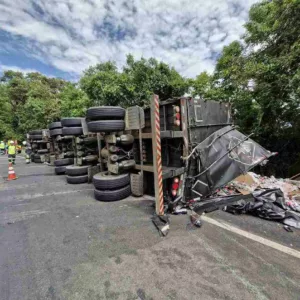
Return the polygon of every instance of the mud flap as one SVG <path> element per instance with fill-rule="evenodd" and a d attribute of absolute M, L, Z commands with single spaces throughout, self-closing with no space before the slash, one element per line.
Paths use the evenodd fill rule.
<path fill-rule="evenodd" d="M 169 232 L 170 227 L 169 224 L 169 217 L 166 215 L 161 216 L 157 215 L 154 215 L 152 219 L 152 221 L 158 230 L 159 232 L 162 236 L 166 236 Z"/>

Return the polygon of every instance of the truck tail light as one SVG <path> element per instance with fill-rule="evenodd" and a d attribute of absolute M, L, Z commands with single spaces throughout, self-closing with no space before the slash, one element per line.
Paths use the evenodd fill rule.
<path fill-rule="evenodd" d="M 178 190 L 179 186 L 179 184 L 177 183 L 173 183 L 172 185 L 172 189 L 177 190 Z"/>
<path fill-rule="evenodd" d="M 180 118 L 181 120 L 180 107 L 178 106 L 173 106 L 174 118 L 174 122 L 175 126 L 180 126 Z"/>
<path fill-rule="evenodd" d="M 172 190 L 172 195 L 174 198 L 177 194 L 177 190 Z"/>
<path fill-rule="evenodd" d="M 179 178 L 176 177 L 173 179 L 172 190 L 171 192 L 173 197 L 175 197 L 177 194 L 179 187 Z"/>

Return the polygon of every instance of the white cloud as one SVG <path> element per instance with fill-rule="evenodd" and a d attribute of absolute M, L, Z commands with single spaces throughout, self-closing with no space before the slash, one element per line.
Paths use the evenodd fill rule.
<path fill-rule="evenodd" d="M 91 0 L 61 0 L 57 1 L 41 0 L 1 0 L 0 5 L 0 28 L 15 36 L 24 37 L 26 46 L 22 45 L 22 49 L 30 49 L 30 55 L 61 70 L 77 75 L 89 66 L 105 60 L 115 60 L 120 68 L 124 64 L 127 54 L 131 53 L 137 58 L 143 56 L 147 58 L 154 57 L 169 63 L 185 76 L 195 76 L 205 70 L 212 72 L 214 67 L 216 56 L 221 51 L 223 46 L 239 38 L 244 32 L 243 25 L 247 18 L 249 9 L 256 0 L 241 1 L 237 0 L 216 0 L 212 1 L 198 0 L 129 0 L 125 1 Z"/>
<path fill-rule="evenodd" d="M 0 64 L 0 73 L 5 72 L 3 71 L 11 70 L 17 72 L 17 71 L 25 73 L 39 72 L 40 74 L 40 72 L 34 69 L 25 68 L 21 68 L 17 66 L 13 66 L 3 65 Z"/>

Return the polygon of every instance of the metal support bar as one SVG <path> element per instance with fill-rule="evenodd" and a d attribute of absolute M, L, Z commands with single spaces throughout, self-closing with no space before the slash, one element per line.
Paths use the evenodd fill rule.
<path fill-rule="evenodd" d="M 161 131 L 161 139 L 174 138 L 182 138 L 183 136 L 183 132 L 181 131 L 174 131 L 168 130 L 166 131 Z M 152 137 L 152 133 L 150 132 L 148 133 L 142 133 L 142 139 L 151 139 Z M 135 132 L 133 132 L 132 135 L 133 135 L 135 139 L 139 139 L 139 135 Z"/>
<path fill-rule="evenodd" d="M 247 195 L 238 195 L 224 196 L 216 197 L 201 201 L 195 204 L 193 210 L 194 211 L 198 213 L 202 213 L 203 212 L 221 208 L 225 206 L 233 203 L 240 200 L 251 199 L 249 200 L 253 199 L 252 193 Z"/>
<path fill-rule="evenodd" d="M 101 137 L 100 133 L 97 133 L 97 137 L 98 151 L 99 159 L 100 167 L 100 171 L 103 172 L 103 162 L 101 154 L 101 149 L 102 151 L 101 144 Z"/>
<path fill-rule="evenodd" d="M 189 149 L 188 134 L 187 110 L 186 99 L 181 97 L 180 101 L 181 119 L 181 123 L 184 143 L 183 144 L 183 155 L 185 158 L 188 154 Z M 179 187 L 179 191 L 178 195 L 182 197 L 182 201 L 185 202 L 185 191 L 186 173 L 188 169 L 189 165 L 189 161 L 187 160 L 184 162 L 185 172 L 182 174 Z"/>
<path fill-rule="evenodd" d="M 164 131 L 168 130 L 167 129 L 167 125 L 166 112 L 166 108 L 167 107 L 163 106 L 163 110 L 164 124 Z"/>
<path fill-rule="evenodd" d="M 160 102 L 160 106 L 162 106 L 170 104 L 177 103 L 180 98 L 171 98 L 173 99 L 168 99 Z M 190 99 L 188 98 L 183 98 L 186 99 Z"/>
<path fill-rule="evenodd" d="M 213 124 L 197 125 L 191 125 L 190 128 L 198 128 L 207 127 L 222 126 L 229 126 L 233 124 L 231 123 L 221 123 L 219 124 Z"/>
<path fill-rule="evenodd" d="M 77 148 L 76 137 L 74 137 L 76 136 L 72 137 L 72 147 L 75 155 L 74 156 L 74 165 L 78 166 L 76 165 L 78 165 Z"/>
<path fill-rule="evenodd" d="M 160 125 L 159 99 L 158 95 L 154 95 L 151 105 L 151 118 L 152 140 L 153 159 L 154 163 L 154 182 L 155 190 L 156 212 L 157 215 L 164 215 L 164 201 L 163 196 L 162 167 L 161 148 Z"/>
<path fill-rule="evenodd" d="M 144 191 L 143 182 L 144 179 L 143 174 L 144 176 L 143 171 L 143 155 L 142 151 L 143 153 L 142 140 L 142 121 L 140 107 L 139 110 L 139 137 L 140 153 L 140 160 L 141 168 L 142 184 L 142 188 L 141 186 L 142 191 Z"/>

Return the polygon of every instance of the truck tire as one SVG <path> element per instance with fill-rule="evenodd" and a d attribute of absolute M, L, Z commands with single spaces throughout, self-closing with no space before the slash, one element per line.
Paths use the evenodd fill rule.
<path fill-rule="evenodd" d="M 61 122 L 54 122 L 49 125 L 49 130 L 57 129 L 62 128 L 62 126 Z"/>
<path fill-rule="evenodd" d="M 112 201 L 116 201 L 121 200 L 130 196 L 131 194 L 131 189 L 130 185 L 128 185 L 126 186 L 116 190 L 98 190 L 96 189 L 95 188 L 94 193 L 96 200 L 101 201 L 108 202 Z"/>
<path fill-rule="evenodd" d="M 42 163 L 41 158 L 34 158 L 34 163 Z"/>
<path fill-rule="evenodd" d="M 57 175 L 61 175 L 65 174 L 66 170 L 66 166 L 59 166 L 55 167 L 55 174 Z"/>
<path fill-rule="evenodd" d="M 50 136 L 53 136 L 62 135 L 62 128 L 58 128 L 50 130 Z"/>
<path fill-rule="evenodd" d="M 41 149 L 36 151 L 38 152 L 36 153 L 40 154 L 44 154 L 49 153 L 49 150 L 47 149 Z"/>
<path fill-rule="evenodd" d="M 55 160 L 54 163 L 55 166 L 65 166 L 70 165 L 74 163 L 74 159 L 72 158 L 65 158 L 63 159 Z"/>
<path fill-rule="evenodd" d="M 82 125 L 81 120 L 83 119 L 81 118 L 63 118 L 61 121 L 62 127 L 81 127 Z"/>
<path fill-rule="evenodd" d="M 115 132 L 124 130 L 125 124 L 126 123 L 122 120 L 101 120 L 97 121 L 92 121 L 87 123 L 88 129 L 91 132 Z"/>
<path fill-rule="evenodd" d="M 88 181 L 88 175 L 75 176 L 71 176 L 67 175 L 66 178 L 68 183 L 71 184 L 76 184 L 87 183 Z"/>
<path fill-rule="evenodd" d="M 29 131 L 29 134 L 32 135 L 42 135 L 42 130 L 33 130 Z"/>
<path fill-rule="evenodd" d="M 72 135 L 81 135 L 83 134 L 83 130 L 82 127 L 63 127 L 62 130 L 62 134 L 66 136 L 69 135 L 69 136 Z"/>
<path fill-rule="evenodd" d="M 103 190 L 111 190 L 121 188 L 129 184 L 130 182 L 130 178 L 129 174 L 113 175 L 109 175 L 107 171 L 106 171 L 95 174 L 93 177 L 93 183 L 96 189 Z"/>
<path fill-rule="evenodd" d="M 109 120 L 116 119 L 124 119 L 125 113 L 125 109 L 120 107 L 108 106 L 101 106 L 99 107 L 92 107 L 88 109 L 86 115 L 87 119 L 92 120 L 104 120 L 111 119 Z"/>
<path fill-rule="evenodd" d="M 42 140 L 43 137 L 42 134 L 36 134 L 34 135 L 30 135 L 30 138 L 33 140 Z"/>
<path fill-rule="evenodd" d="M 88 174 L 88 166 L 77 166 L 71 165 L 66 167 L 66 174 L 71 176 L 75 176 L 86 175 Z"/>

